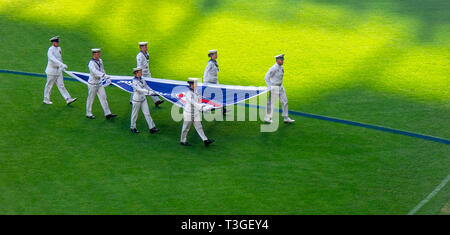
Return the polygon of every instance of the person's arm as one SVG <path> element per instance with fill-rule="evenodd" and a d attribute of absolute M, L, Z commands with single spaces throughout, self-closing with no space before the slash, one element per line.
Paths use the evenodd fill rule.
<path fill-rule="evenodd" d="M 137 57 L 136 55 L 137 63 L 137 67 L 141 67 L 142 69 L 143 65 L 142 67 L 143 63 L 143 55 L 142 57 L 141 53 L 138 53 Z"/>
<path fill-rule="evenodd" d="M 135 79 L 134 78 L 132 84 L 134 91 L 137 91 L 146 95 L 151 95 L 152 93 L 153 92 L 147 89 L 143 88 L 140 87 L 137 80 Z"/>
<path fill-rule="evenodd" d="M 103 59 L 99 59 L 101 63 L 103 66 L 103 70 L 104 78 L 106 79 L 110 79 L 110 76 L 106 74 L 106 72 L 104 68 L 104 64 L 102 60 Z"/>
<path fill-rule="evenodd" d="M 58 65 L 58 67 L 66 67 L 67 69 L 67 66 L 60 61 L 54 56 L 53 51 L 56 49 L 54 48 L 50 48 L 48 51 L 47 55 L 49 60 L 54 63 Z"/>
<path fill-rule="evenodd" d="M 265 81 L 268 87 L 272 86 L 271 85 L 271 81 L 270 80 L 273 75 L 273 71 L 271 67 L 266 74 L 265 77 Z"/>
<path fill-rule="evenodd" d="M 196 96 L 198 96 L 199 99 L 203 99 L 202 98 L 200 95 L 195 95 L 194 93 L 191 93 L 191 95 L 193 98 L 194 102 L 193 104 L 195 109 L 199 110 L 200 111 L 205 111 L 205 107 L 206 107 L 204 103 L 200 102 L 197 102 L 196 98 L 195 100 Z"/>
<path fill-rule="evenodd" d="M 149 94 L 147 94 L 152 96 L 155 95 L 155 96 L 158 95 L 155 91 L 148 86 L 147 81 L 143 78 L 142 78 L 144 82 L 144 85 L 147 90 L 149 90 Z"/>
<path fill-rule="evenodd" d="M 209 80 L 209 73 L 212 68 L 212 63 L 208 62 L 204 72 L 203 81 L 207 80 L 208 78 Z"/>
<path fill-rule="evenodd" d="M 90 61 L 88 66 L 91 73 L 92 73 L 97 77 L 104 77 L 106 74 L 98 69 L 96 63 L 92 61 Z"/>
<path fill-rule="evenodd" d="M 189 108 L 193 105 L 195 110 L 198 110 L 199 108 L 195 101 L 193 92 L 190 91 L 185 94 L 186 99 L 185 97 L 186 102 L 184 107 L 188 107 Z"/>

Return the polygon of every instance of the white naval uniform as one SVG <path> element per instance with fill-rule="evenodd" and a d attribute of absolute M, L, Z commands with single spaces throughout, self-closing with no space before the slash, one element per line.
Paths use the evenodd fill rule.
<path fill-rule="evenodd" d="M 205 69 L 203 79 L 203 83 L 218 84 L 218 80 L 217 75 L 219 71 L 219 68 L 217 62 L 211 59 L 210 59 L 207 64 Z"/>
<path fill-rule="evenodd" d="M 151 78 L 151 74 L 149 68 L 149 55 L 147 51 L 145 54 L 141 51 L 137 54 L 136 58 L 137 62 L 137 67 L 142 69 L 142 77 L 145 81 L 145 78 Z M 155 104 L 158 101 L 160 101 L 160 98 L 157 96 L 151 96 L 152 99 Z M 131 94 L 130 100 L 132 103 L 133 95 L 133 94 Z"/>
<path fill-rule="evenodd" d="M 217 75 L 219 71 L 219 67 L 216 60 L 210 59 L 207 64 L 205 69 L 203 79 L 203 83 L 208 84 L 219 84 L 218 81 L 218 77 Z M 224 106 L 222 109 L 224 113 L 226 112 L 226 108 Z"/>
<path fill-rule="evenodd" d="M 286 93 L 284 88 L 282 84 L 283 80 L 284 70 L 282 65 L 278 65 L 276 62 L 268 71 L 265 76 L 265 80 L 267 85 L 269 89 L 269 96 L 267 103 L 266 112 L 266 117 L 272 118 L 272 113 L 273 105 L 271 102 L 271 93 L 270 91 L 273 89 L 279 89 L 279 99 L 282 106 L 282 116 L 285 118 L 289 117 L 288 116 L 288 101 Z"/>
<path fill-rule="evenodd" d="M 48 63 L 45 71 L 47 75 L 47 80 L 44 91 L 44 102 L 50 101 L 50 96 L 52 88 L 55 82 L 61 94 L 64 98 L 66 100 L 70 99 L 71 97 L 64 85 L 62 72 L 67 66 L 63 64 L 62 57 L 62 52 L 60 47 L 56 47 L 52 45 L 48 50 L 47 57 L 48 55 Z"/>
<path fill-rule="evenodd" d="M 102 85 L 102 78 L 108 77 L 107 76 L 104 69 L 103 64 L 102 58 L 97 61 L 91 59 L 88 65 L 90 74 L 88 81 L 88 95 L 86 107 L 86 116 L 93 116 L 92 111 L 92 105 L 96 95 L 98 96 L 99 100 L 104 111 L 104 116 L 111 114 L 111 112 L 108 105 L 106 93 L 104 88 Z"/>
<path fill-rule="evenodd" d="M 133 92 L 132 103 L 133 104 L 132 109 L 131 120 L 131 124 L 130 128 L 135 130 L 136 126 L 136 121 L 138 117 L 139 110 L 142 109 L 142 111 L 149 127 L 149 129 L 151 129 L 156 126 L 155 125 L 150 115 L 148 104 L 146 99 L 146 95 L 150 95 L 154 93 L 154 92 L 149 89 L 144 79 L 143 78 L 139 79 L 136 76 L 132 81 Z"/>
<path fill-rule="evenodd" d="M 199 102 L 200 98 L 197 92 L 190 89 L 185 95 L 186 102 L 184 106 L 183 115 L 184 120 L 181 135 L 180 142 L 186 142 L 187 134 L 189 131 L 191 125 L 194 124 L 195 129 L 203 141 L 208 139 L 204 133 L 201 122 L 201 111 L 206 107 Z"/>

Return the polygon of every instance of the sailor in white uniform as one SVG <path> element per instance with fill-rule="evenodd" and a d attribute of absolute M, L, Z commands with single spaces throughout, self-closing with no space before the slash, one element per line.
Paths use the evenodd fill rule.
<path fill-rule="evenodd" d="M 217 51 L 216 49 L 212 50 L 209 50 L 208 57 L 210 57 L 210 59 L 207 64 L 205 69 L 203 79 L 203 83 L 212 84 L 218 84 L 218 80 L 217 75 L 219 71 L 219 67 L 217 61 L 216 61 L 218 56 Z"/>
<path fill-rule="evenodd" d="M 208 61 L 208 62 L 205 69 L 203 79 L 203 83 L 206 84 L 219 84 L 218 81 L 218 77 L 217 75 L 219 71 L 219 67 L 217 61 L 218 54 L 216 49 L 212 50 L 209 50 L 208 57 L 212 58 Z M 222 109 L 224 116 L 228 111 L 224 106 Z"/>
<path fill-rule="evenodd" d="M 149 132 L 152 134 L 156 133 L 160 131 L 155 125 L 151 117 L 147 101 L 145 96 L 154 94 L 154 92 L 150 90 L 146 84 L 145 80 L 142 76 L 142 69 L 138 67 L 132 70 L 135 75 L 132 81 L 133 93 L 133 99 L 132 104 L 133 104 L 131 116 L 131 133 L 140 133 L 136 128 L 136 121 L 138 117 L 139 110 L 142 109 L 142 111 L 149 127 Z"/>
<path fill-rule="evenodd" d="M 210 111 L 205 106 L 200 103 L 200 97 L 196 90 L 197 84 L 197 78 L 189 78 L 188 83 L 190 87 L 188 91 L 186 92 L 185 97 L 185 104 L 183 112 L 183 117 L 184 121 L 181 133 L 181 145 L 190 146 L 190 145 L 187 141 L 187 135 L 189 131 L 191 125 L 193 124 L 197 132 L 203 141 L 206 147 L 215 141 L 212 139 L 208 139 L 204 133 L 201 122 L 201 113 L 199 112 L 206 111 Z"/>
<path fill-rule="evenodd" d="M 106 84 L 108 85 L 112 82 L 109 80 L 110 76 L 106 75 L 105 72 L 102 59 L 100 59 L 100 54 L 101 50 L 97 48 L 91 50 L 94 57 L 89 61 L 88 68 L 89 66 L 90 75 L 88 81 L 88 91 L 89 89 L 86 107 L 86 117 L 90 119 L 95 119 L 95 117 L 92 113 L 92 105 L 96 95 L 98 96 L 99 100 L 104 111 L 104 114 L 107 120 L 108 119 L 118 116 L 116 114 L 112 114 L 110 110 L 108 105 L 106 93 L 104 87 L 102 83 L 102 79 L 106 79 Z"/>
<path fill-rule="evenodd" d="M 62 60 L 62 52 L 59 46 L 59 36 L 55 36 L 50 39 L 52 46 L 48 50 L 47 57 L 48 55 L 48 63 L 45 71 L 47 75 L 47 80 L 44 91 L 44 95 L 43 104 L 53 104 L 50 100 L 50 96 L 53 85 L 56 84 L 61 94 L 66 101 L 67 106 L 77 100 L 77 98 L 72 98 L 64 86 L 63 77 L 62 71 L 66 69 L 67 65 L 64 64 Z"/>
<path fill-rule="evenodd" d="M 275 56 L 276 62 L 268 71 L 265 76 L 265 81 L 268 87 L 269 91 L 269 96 L 266 111 L 266 115 L 264 121 L 270 123 L 272 122 L 273 103 L 272 105 L 271 101 L 271 93 L 275 91 L 275 88 L 279 93 L 279 99 L 282 106 L 282 114 L 285 123 L 291 123 L 296 122 L 288 117 L 288 101 L 286 93 L 284 88 L 282 84 L 283 80 L 284 72 L 283 66 L 284 60 L 284 54 L 279 55 Z"/>
<path fill-rule="evenodd" d="M 142 76 L 145 81 L 145 78 L 151 78 L 151 74 L 149 68 L 149 56 L 148 51 L 147 42 L 139 42 L 140 51 L 137 55 L 136 57 L 137 63 L 137 67 L 142 68 Z M 161 100 L 155 92 L 151 97 L 155 105 L 155 107 L 157 107 L 165 101 Z M 133 94 L 131 94 L 130 101 L 132 104 Z"/>

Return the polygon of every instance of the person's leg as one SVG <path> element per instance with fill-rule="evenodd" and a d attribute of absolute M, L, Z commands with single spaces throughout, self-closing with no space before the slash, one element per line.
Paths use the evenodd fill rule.
<path fill-rule="evenodd" d="M 152 119 L 149 109 L 148 105 L 147 100 L 144 100 L 141 104 L 142 111 L 147 122 L 149 129 L 151 129 L 156 126 L 155 125 Z"/>
<path fill-rule="evenodd" d="M 71 98 L 71 97 L 64 85 L 63 76 L 61 73 L 57 78 L 56 80 L 56 84 L 61 94 L 66 101 Z"/>
<path fill-rule="evenodd" d="M 111 112 L 108 105 L 106 93 L 104 87 L 100 85 L 100 87 L 98 89 L 97 95 L 100 101 L 102 107 L 104 111 L 104 114 L 105 116 L 111 114 Z"/>
<path fill-rule="evenodd" d="M 88 85 L 88 96 L 86 104 L 86 116 L 93 116 L 92 111 L 92 105 L 98 90 L 98 86 L 92 85 Z"/>
<path fill-rule="evenodd" d="M 288 113 L 288 101 L 287 96 L 285 90 L 283 86 L 281 86 L 280 91 L 280 102 L 282 106 L 282 114 L 285 123 L 292 123 L 296 121 L 294 120 L 289 118 Z"/>
<path fill-rule="evenodd" d="M 46 102 L 50 102 L 50 97 L 52 88 L 57 78 L 57 75 L 47 75 L 47 81 L 44 90 L 44 97 L 43 101 Z"/>
<path fill-rule="evenodd" d="M 187 142 L 187 135 L 189 131 L 190 127 L 192 123 L 192 121 L 186 121 L 186 119 L 183 123 L 181 135 L 180 142 L 185 143 L 183 142 Z"/>
<path fill-rule="evenodd" d="M 201 122 L 199 121 L 194 121 L 193 123 L 196 130 L 199 135 L 203 141 L 208 140 L 208 139 L 204 133 Z"/>
<path fill-rule="evenodd" d="M 268 94 L 268 98 L 267 102 L 266 111 L 265 121 L 267 121 L 271 119 L 272 117 L 272 108 L 273 110 L 271 99 L 271 90 L 269 90 Z"/>
<path fill-rule="evenodd" d="M 157 96 L 150 96 L 153 101 L 155 104 L 159 101 L 160 101 L 160 98 Z"/>
<path fill-rule="evenodd" d="M 138 117 L 138 113 L 141 106 L 141 102 L 132 101 L 132 105 L 131 120 L 130 129 L 135 129 L 136 127 L 136 121 Z"/>
<path fill-rule="evenodd" d="M 287 96 L 285 90 L 283 86 L 280 87 L 280 92 L 279 96 L 280 102 L 282 106 L 282 115 L 284 118 L 288 117 L 288 101 Z"/>

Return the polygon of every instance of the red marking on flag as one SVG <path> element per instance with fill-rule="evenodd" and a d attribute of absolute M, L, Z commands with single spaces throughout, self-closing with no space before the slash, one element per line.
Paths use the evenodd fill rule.
<path fill-rule="evenodd" d="M 220 107 L 221 106 L 213 102 L 202 98 L 202 100 L 201 98 L 202 103 L 206 103 L 212 105 L 216 107 Z"/>
<path fill-rule="evenodd" d="M 201 102 L 199 103 L 206 103 L 212 105 L 216 107 L 221 107 L 221 105 L 215 103 L 209 100 L 208 100 L 201 98 Z M 186 102 L 180 98 L 182 98 L 186 96 L 182 93 L 181 93 L 179 94 L 178 95 L 178 96 L 182 102 Z"/>

